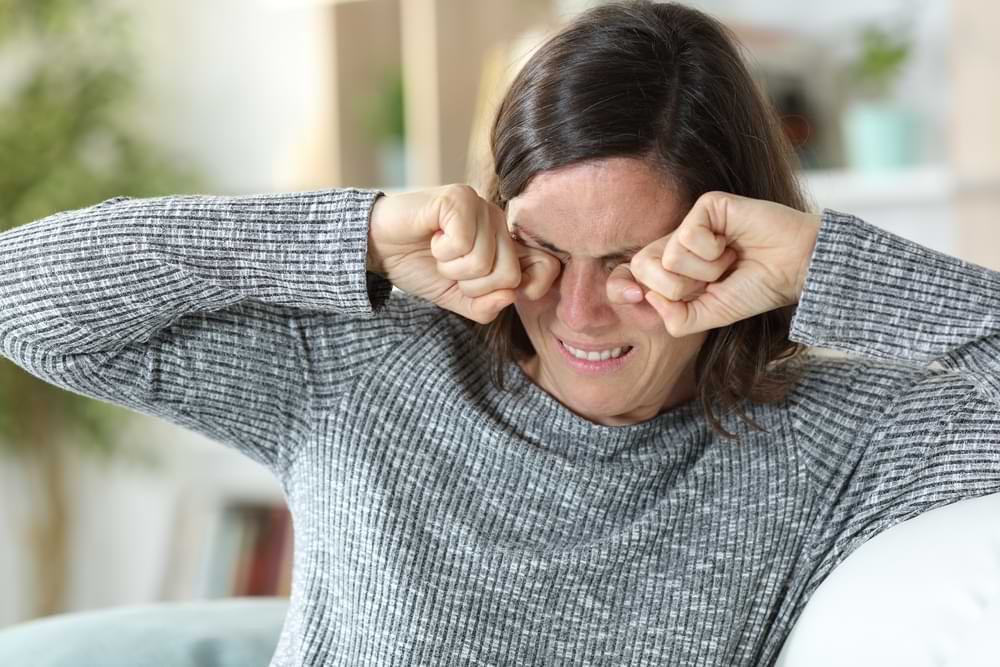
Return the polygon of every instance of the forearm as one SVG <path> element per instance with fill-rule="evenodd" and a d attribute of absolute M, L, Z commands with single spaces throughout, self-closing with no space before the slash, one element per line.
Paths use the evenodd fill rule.
<path fill-rule="evenodd" d="M 977 375 L 1000 396 L 1000 293 L 1000 274 L 923 246 L 848 215 L 826 210 L 807 275 L 805 286 L 792 323 L 791 338 L 797 342 L 861 354 L 873 358 L 926 363 L 937 361 L 950 368 Z"/>
<path fill-rule="evenodd" d="M 363 259 L 369 209 L 378 191 L 350 189 L 240 196 L 179 195 L 142 199 L 116 198 L 87 208 L 58 213 L 0 235 L 0 263 L 4 268 L 4 282 L 0 284 L 0 349 L 9 354 L 16 342 L 72 354 L 117 349 L 131 342 L 144 341 L 186 313 L 218 310 L 247 298 L 301 309 L 358 312 L 372 311 Z"/>

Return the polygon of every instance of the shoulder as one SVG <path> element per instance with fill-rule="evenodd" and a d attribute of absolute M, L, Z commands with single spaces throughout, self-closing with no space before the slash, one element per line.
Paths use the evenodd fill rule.
<path fill-rule="evenodd" d="M 839 475 L 837 471 L 851 466 L 878 435 L 901 424 L 926 425 L 946 420 L 951 412 L 966 401 L 975 388 L 968 378 L 939 367 L 835 354 L 811 349 L 800 362 L 801 374 L 799 381 L 786 398 L 798 454 L 816 482 L 825 487 Z"/>
<path fill-rule="evenodd" d="M 439 348 L 458 351 L 464 354 L 479 348 L 476 343 L 476 323 L 453 312 L 394 288 L 384 308 L 378 311 L 377 315 L 389 329 L 396 331 L 401 343 L 410 340 L 419 347 L 423 345 L 432 345 Z"/>
<path fill-rule="evenodd" d="M 967 377 L 939 366 L 886 360 L 879 360 L 810 349 L 800 362 L 802 371 L 799 381 L 789 394 L 787 400 L 796 420 L 807 421 L 823 416 L 848 426 L 852 423 L 867 424 L 889 411 L 919 405 L 937 410 L 947 409 L 958 396 L 963 396 L 976 387 Z"/>
<path fill-rule="evenodd" d="M 303 326 L 302 336 L 320 405 L 336 401 L 346 387 L 366 379 L 378 382 L 388 382 L 394 378 L 411 383 L 427 382 L 477 359 L 474 330 L 458 315 L 395 288 L 370 312 L 354 312 L 310 311 L 300 313 Z"/>

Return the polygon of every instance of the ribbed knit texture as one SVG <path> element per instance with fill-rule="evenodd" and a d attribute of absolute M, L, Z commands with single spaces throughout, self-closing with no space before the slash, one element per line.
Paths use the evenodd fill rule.
<path fill-rule="evenodd" d="M 0 235 L 0 353 L 46 382 L 175 423 L 226 444 L 268 467 L 282 483 L 294 519 L 295 555 L 292 604 L 272 666 L 559 665 L 771 665 L 812 592 L 838 563 L 879 531 L 934 507 L 1000 490 L 1000 274 L 927 249 L 848 215 L 826 210 L 791 334 L 795 341 L 855 353 L 849 358 L 814 357 L 788 401 L 748 410 L 766 433 L 727 420 L 743 439 L 739 445 L 712 435 L 694 401 L 635 425 L 612 427 L 586 422 L 532 383 L 515 363 L 506 367 L 508 390 L 499 393 L 489 382 L 484 353 L 461 317 L 402 293 L 365 270 L 368 216 L 378 191 L 353 188 L 242 196 L 179 195 L 144 199 L 115 198 L 80 210 L 58 213 Z"/>

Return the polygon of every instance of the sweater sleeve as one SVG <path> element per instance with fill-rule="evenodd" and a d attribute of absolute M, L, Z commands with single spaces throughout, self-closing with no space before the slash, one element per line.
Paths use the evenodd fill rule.
<path fill-rule="evenodd" d="M 855 364 L 829 363 L 812 390 L 808 409 L 799 411 L 797 432 L 812 478 L 817 481 L 825 514 L 815 546 L 824 564 L 818 572 L 824 574 L 860 545 L 882 530 L 930 509 L 963 499 L 1000 491 L 1000 273 L 927 248 L 851 216 L 826 209 L 792 325 L 791 340 L 861 356 Z"/>
<path fill-rule="evenodd" d="M 58 213 L 0 234 L 0 353 L 32 375 L 61 388 L 171 421 L 235 448 L 275 471 L 286 464 L 293 444 L 307 433 L 319 391 L 315 360 L 321 358 L 326 395 L 386 346 L 393 345 L 404 327 L 397 317 L 382 317 L 393 286 L 365 269 L 369 214 L 379 190 L 347 189 L 237 196 L 179 195 L 140 199 L 118 197 L 81 209 Z"/>

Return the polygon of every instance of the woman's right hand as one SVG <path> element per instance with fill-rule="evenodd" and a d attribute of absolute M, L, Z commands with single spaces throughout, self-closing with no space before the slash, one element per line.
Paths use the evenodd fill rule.
<path fill-rule="evenodd" d="M 431 189 L 377 197 L 372 210 L 368 238 L 368 270 L 382 274 L 399 289 L 482 324 L 492 321 L 502 309 L 514 302 L 516 290 L 533 300 L 545 295 L 560 271 L 559 260 L 547 253 L 526 247 L 511 238 L 503 209 L 480 197 L 470 185 L 454 184 Z"/>

